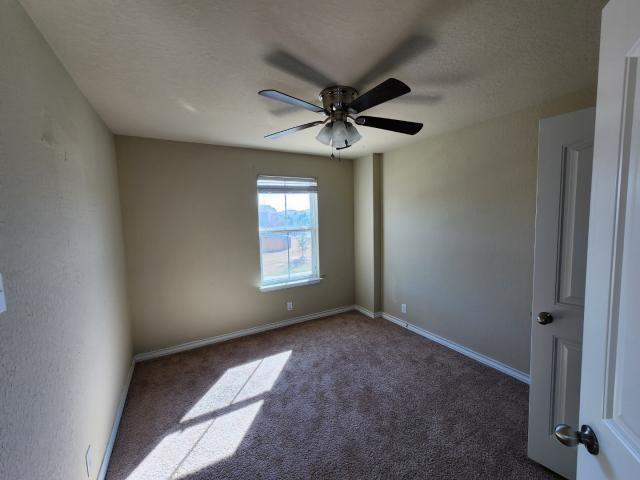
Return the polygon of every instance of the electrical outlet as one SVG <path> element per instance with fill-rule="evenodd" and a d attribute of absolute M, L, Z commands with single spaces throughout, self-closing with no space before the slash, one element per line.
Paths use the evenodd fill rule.
<path fill-rule="evenodd" d="M 4 289 L 3 284 L 2 274 L 0 274 L 0 313 L 2 313 L 6 311 L 6 301 Z"/>
<path fill-rule="evenodd" d="M 289 311 L 293 311 L 294 309 L 293 303 L 292 301 L 288 301 L 286 304 L 288 312 Z"/>
<path fill-rule="evenodd" d="M 85 458 L 86 467 L 87 477 L 91 478 L 92 464 L 92 452 L 91 445 L 89 445 L 86 451 Z"/>
<path fill-rule="evenodd" d="M 405 304 L 401 304 L 401 313 L 406 314 L 407 312 L 407 305 Z"/>

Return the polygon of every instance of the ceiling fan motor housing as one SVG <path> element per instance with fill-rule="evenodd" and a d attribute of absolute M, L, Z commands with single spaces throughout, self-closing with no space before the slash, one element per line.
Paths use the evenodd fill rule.
<path fill-rule="evenodd" d="M 344 86 L 331 86 L 321 91 L 319 97 L 323 104 L 323 107 L 330 116 L 332 121 L 337 121 L 346 120 L 348 112 L 348 105 L 355 100 L 358 95 L 358 91 L 352 87 Z"/>

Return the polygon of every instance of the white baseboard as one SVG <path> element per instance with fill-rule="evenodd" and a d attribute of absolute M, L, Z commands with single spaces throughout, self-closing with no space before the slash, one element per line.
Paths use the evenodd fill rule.
<path fill-rule="evenodd" d="M 382 313 L 382 318 L 398 325 L 431 340 L 458 352 L 468 357 L 495 369 L 527 384 L 530 384 L 530 376 L 526 373 L 513 368 L 492 358 L 449 340 L 415 325 L 386 313 Z"/>
<path fill-rule="evenodd" d="M 121 420 L 126 400 L 134 369 L 135 363 L 136 362 L 132 361 L 117 407 L 114 422 L 112 428 L 105 450 L 99 472 L 97 478 L 99 480 L 105 480 L 110 459 L 114 446 L 117 434 Z"/>
<path fill-rule="evenodd" d="M 140 362 L 213 344 L 245 336 L 263 332 L 311 320 L 338 314 L 353 310 L 355 307 L 351 305 L 336 308 L 279 321 L 229 333 L 189 342 L 153 351 L 136 354 L 134 357 L 134 362 Z"/>
<path fill-rule="evenodd" d="M 383 313 L 384 312 L 373 312 L 359 305 L 355 304 L 354 306 L 353 304 L 353 309 L 358 311 L 363 314 L 371 318 L 378 318 L 382 317 Z"/>

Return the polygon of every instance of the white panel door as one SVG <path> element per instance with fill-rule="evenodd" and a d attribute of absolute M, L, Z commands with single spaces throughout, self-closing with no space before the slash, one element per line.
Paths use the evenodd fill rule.
<path fill-rule="evenodd" d="M 579 424 L 591 426 L 599 442 L 598 455 L 591 454 L 582 446 L 578 446 L 578 480 L 611 479 L 640 479 L 640 75 L 638 58 L 640 54 L 640 0 L 612 0 L 604 9 L 603 16 L 599 71 L 597 111 L 588 252 L 584 333 Z"/>
<path fill-rule="evenodd" d="M 568 478 L 576 478 L 576 451 L 565 447 L 555 438 L 554 429 L 557 424 L 576 424 L 578 420 L 583 317 L 591 176 L 592 168 L 595 109 L 591 108 L 541 120 L 539 130 L 538 180 L 535 237 L 530 400 L 528 442 L 529 457 Z"/>

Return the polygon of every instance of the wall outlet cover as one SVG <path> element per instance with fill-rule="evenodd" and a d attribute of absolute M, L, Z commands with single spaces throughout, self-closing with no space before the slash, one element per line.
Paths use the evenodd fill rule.
<path fill-rule="evenodd" d="M 401 313 L 406 314 L 407 312 L 407 305 L 405 304 L 401 304 Z"/>
<path fill-rule="evenodd" d="M 293 303 L 292 301 L 288 301 L 286 305 L 287 306 L 287 310 L 289 311 L 293 311 L 294 307 L 293 308 Z"/>

